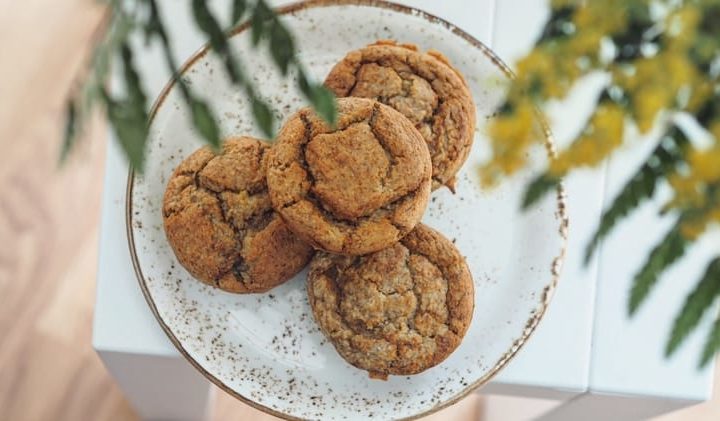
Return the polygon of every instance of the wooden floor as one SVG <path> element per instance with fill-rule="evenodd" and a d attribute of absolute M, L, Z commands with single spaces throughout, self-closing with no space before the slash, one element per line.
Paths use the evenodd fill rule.
<path fill-rule="evenodd" d="M 58 168 L 57 162 L 63 100 L 86 52 L 86 48 L 101 11 L 88 0 L 26 0 L 6 3 L 0 18 L 0 50 L 3 62 L 0 68 L 0 261 L 0 420 L 26 421 L 45 420 L 133 420 L 137 418 L 91 348 L 90 342 L 95 282 L 100 197 L 105 147 L 102 122 L 96 122 L 90 130 L 86 140 L 64 168 Z M 215 420 L 272 419 L 219 392 L 214 415 Z M 475 395 L 445 412 L 434 415 L 434 419 L 478 420 L 487 404 Z M 716 394 L 715 401 L 662 419 L 666 421 L 717 419 L 720 409 L 720 397 Z M 510 414 L 521 404 L 514 403 L 505 409 L 494 407 L 492 414 Z"/>

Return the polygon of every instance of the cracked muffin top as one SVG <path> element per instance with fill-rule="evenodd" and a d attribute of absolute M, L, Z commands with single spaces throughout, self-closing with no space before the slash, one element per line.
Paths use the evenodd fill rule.
<path fill-rule="evenodd" d="M 460 73 L 449 63 L 448 59 L 437 51 L 419 52 L 416 46 L 384 40 L 350 53 L 334 66 L 324 82 L 338 97 L 359 97 L 375 99 L 396 109 L 411 121 L 424 137 L 432 158 L 433 174 L 433 190 L 445 184 L 454 192 L 456 174 L 468 156 L 472 144 L 476 122 L 475 107 L 468 86 Z"/>
<path fill-rule="evenodd" d="M 338 127 L 331 128 L 308 108 L 302 109 L 290 118 L 281 130 L 269 155 L 267 181 L 271 202 L 292 231 L 317 248 L 340 254 L 359 255 L 380 250 L 396 242 L 413 229 L 420 220 L 427 205 L 431 186 L 431 162 L 427 147 L 421 135 L 406 118 L 391 108 L 372 100 L 357 98 L 338 99 Z"/>
<path fill-rule="evenodd" d="M 179 262 L 196 278 L 203 282 L 230 292 L 241 293 L 264 292 L 291 278 L 305 266 L 314 253 L 312 247 L 295 236 L 272 209 L 268 193 L 264 172 L 269 144 L 249 137 L 227 139 L 221 153 L 217 155 L 208 147 L 201 148 L 185 159 L 176 169 L 168 182 L 163 201 L 163 217 L 166 236 Z"/>
<path fill-rule="evenodd" d="M 474 291 L 472 279 L 464 259 L 450 241 L 429 227 L 421 224 L 399 242 L 384 250 L 363 256 L 340 256 L 322 252 L 317 253 L 311 263 L 307 287 L 309 299 L 314 317 L 322 331 L 343 358 L 356 367 L 367 370 L 372 378 L 386 379 L 388 375 L 406 375 L 419 373 L 438 364 L 450 355 L 460 343 L 471 321 L 474 304 Z"/>

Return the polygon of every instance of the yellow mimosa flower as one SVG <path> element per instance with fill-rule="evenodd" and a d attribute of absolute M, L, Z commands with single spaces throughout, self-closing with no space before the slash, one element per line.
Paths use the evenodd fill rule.
<path fill-rule="evenodd" d="M 649 86 L 634 93 L 633 100 L 633 109 L 637 126 L 641 133 L 646 133 L 651 129 L 654 123 L 657 113 L 661 110 L 666 107 L 670 99 L 669 91 L 657 86 Z"/>
<path fill-rule="evenodd" d="M 690 152 L 688 162 L 692 170 L 693 175 L 699 180 L 706 183 L 712 183 L 720 180 L 720 147 L 716 146 L 710 149 L 702 151 L 694 150 Z"/>
<path fill-rule="evenodd" d="M 578 9 L 575 14 L 573 20 L 576 26 L 580 28 L 585 27 L 591 27 L 603 33 L 613 33 L 627 27 L 627 1 L 623 0 L 604 0 L 602 1 L 593 1 L 583 2 L 584 6 Z"/>
<path fill-rule="evenodd" d="M 600 104 L 588 125 L 588 129 L 568 148 L 560 153 L 557 159 L 550 164 L 550 172 L 554 175 L 564 175 L 570 168 L 584 166 L 594 166 L 603 160 L 613 150 L 622 144 L 624 127 L 624 111 L 620 106 L 613 104 Z"/>
<path fill-rule="evenodd" d="M 719 204 L 713 208 L 710 212 L 710 217 L 712 221 L 716 223 L 720 223 L 720 204 Z"/>
<path fill-rule="evenodd" d="M 494 154 L 493 161 L 484 167 L 481 172 L 483 180 L 486 184 L 493 184 L 496 178 L 503 174 L 512 174 L 526 164 L 525 152 L 535 139 L 534 127 L 535 121 L 535 108 L 529 100 L 523 99 L 514 105 L 514 110 L 511 114 L 497 116 L 488 124 L 488 132 L 492 145 Z"/>
<path fill-rule="evenodd" d="M 600 43 L 603 37 L 603 33 L 592 26 L 591 28 L 583 28 L 578 31 L 576 35 L 567 41 L 567 52 L 575 56 L 591 55 L 595 55 L 599 52 Z"/>
<path fill-rule="evenodd" d="M 676 10 L 668 15 L 665 22 L 667 36 L 666 43 L 668 49 L 673 50 L 686 51 L 688 47 L 692 44 L 696 36 L 696 29 L 701 17 L 699 9 L 694 5 L 686 5 Z"/>
<path fill-rule="evenodd" d="M 680 174 L 674 173 L 668 177 L 668 181 L 674 192 L 674 196 L 668 205 L 670 207 L 682 209 L 695 208 L 700 207 L 704 204 L 705 200 L 704 196 L 701 193 L 699 183 L 691 177 L 685 176 L 681 176 Z"/>
<path fill-rule="evenodd" d="M 686 108 L 689 112 L 693 113 L 697 112 L 706 101 L 712 97 L 713 93 L 713 83 L 709 80 L 702 77 L 703 76 L 696 75 L 690 86 L 691 91 Z"/>

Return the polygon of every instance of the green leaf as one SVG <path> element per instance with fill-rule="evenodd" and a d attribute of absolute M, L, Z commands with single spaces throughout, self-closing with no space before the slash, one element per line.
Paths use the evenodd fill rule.
<path fill-rule="evenodd" d="M 188 85 L 177 72 L 177 67 L 155 0 L 150 0 L 151 8 L 151 20 L 155 21 L 154 32 L 161 40 L 167 67 L 173 74 L 182 95 L 191 110 L 191 118 L 194 126 L 205 140 L 215 151 L 219 150 L 221 144 L 220 131 L 212 111 L 205 102 L 194 97 Z M 193 11 L 198 24 L 209 37 L 215 41 L 213 45 L 216 51 L 222 51 L 227 48 L 225 38 L 219 26 L 204 4 L 193 3 Z"/>
<path fill-rule="evenodd" d="M 211 47 L 222 57 L 229 77 L 234 84 L 239 84 L 244 83 L 244 77 L 235 59 L 230 50 L 229 45 L 224 33 L 219 24 L 207 6 L 205 0 L 192 0 L 192 6 L 193 14 L 197 23 L 199 28 L 209 37 Z"/>
<path fill-rule="evenodd" d="M 164 55 L 166 66 L 169 71 L 173 76 L 173 80 L 175 80 L 182 96 L 186 103 L 192 108 L 192 96 L 188 85 L 183 80 L 178 72 L 178 67 L 171 48 L 169 39 L 160 15 L 156 0 L 148 0 L 151 12 L 148 25 L 152 28 L 151 35 L 157 36 L 160 40 Z"/>
<path fill-rule="evenodd" d="M 272 21 L 276 19 L 275 13 L 273 11 L 263 0 L 258 0 L 253 12 L 251 30 L 251 37 L 253 46 L 257 46 L 265 32 L 268 24 Z"/>
<path fill-rule="evenodd" d="M 310 82 L 307 76 L 302 68 L 298 68 L 298 86 L 301 91 L 306 97 L 306 98 L 310 99 L 313 94 L 313 90 L 311 86 Z"/>
<path fill-rule="evenodd" d="M 101 94 L 101 90 L 107 82 L 110 72 L 110 66 L 112 58 L 117 54 L 120 49 L 122 44 L 126 43 L 131 31 L 135 28 L 135 24 L 132 19 L 118 9 L 113 10 L 112 20 L 104 38 L 95 45 L 92 54 L 90 67 L 90 71 L 87 78 L 82 85 L 79 97 L 76 98 L 76 107 L 78 127 L 78 132 L 80 132 L 84 121 L 94 107 L 96 100 L 100 98 Z"/>
<path fill-rule="evenodd" d="M 273 116 L 271 111 L 269 107 L 261 100 L 253 96 L 252 101 L 252 111 L 256 121 L 260 127 L 264 135 L 271 139 L 274 137 L 273 122 Z"/>
<path fill-rule="evenodd" d="M 630 179 L 603 214 L 598 228 L 585 250 L 584 264 L 588 264 L 598 245 L 617 224 L 621 220 L 626 216 L 642 202 L 652 197 L 658 181 L 664 179 L 673 168 L 683 159 L 685 150 L 688 140 L 677 127 L 673 127 L 660 141 L 654 151 L 649 155 L 644 164 Z"/>
<path fill-rule="evenodd" d="M 111 58 L 117 51 L 122 43 L 126 42 L 134 26 L 132 19 L 117 6 L 111 6 L 114 7 L 112 21 L 108 33 L 104 41 L 99 44 L 95 49 L 92 62 L 94 73 L 100 75 L 99 80 L 105 83 L 105 76 L 109 74 L 110 68 Z"/>
<path fill-rule="evenodd" d="M 542 198 L 547 193 L 555 188 L 559 183 L 559 179 L 546 173 L 539 176 L 530 183 L 524 195 L 522 206 L 523 210 L 526 210 L 532 206 Z"/>
<path fill-rule="evenodd" d="M 720 351 L 720 316 L 718 316 L 713 325 L 709 334 L 702 352 L 701 359 L 699 364 L 699 368 L 705 367 L 713 358 L 718 351 Z"/>
<path fill-rule="evenodd" d="M 224 34 L 219 24 L 208 8 L 205 0 L 192 0 L 192 9 L 195 20 L 199 27 L 209 38 L 210 43 L 213 49 L 220 53 L 225 53 L 227 50 L 227 42 Z"/>
<path fill-rule="evenodd" d="M 666 356 L 670 356 L 676 351 L 679 346 L 698 325 L 704 313 L 709 309 L 718 295 L 720 295 L 720 258 L 716 258 L 711 262 L 702 278 L 695 288 L 687 297 L 683 307 L 680 313 L 675 320 L 665 351 Z"/>
<path fill-rule="evenodd" d="M 145 29 L 146 37 L 156 36 L 160 38 L 164 46 L 169 46 L 169 40 L 164 25 L 160 16 L 159 8 L 157 4 L 156 0 L 147 0 L 150 8 L 150 13 L 148 17 L 148 21 Z"/>
<path fill-rule="evenodd" d="M 123 43 L 120 50 L 123 77 L 125 88 L 125 97 L 120 99 L 112 99 L 103 87 L 102 96 L 105 102 L 108 117 L 131 164 L 137 171 L 142 172 L 144 161 L 144 149 L 148 133 L 148 116 L 146 96 L 142 89 L 139 76 L 134 66 L 132 51 L 127 43 Z"/>
<path fill-rule="evenodd" d="M 65 112 L 66 116 L 62 143 L 59 160 L 60 166 L 64 163 L 73 149 L 83 129 L 85 122 L 95 106 L 97 100 L 102 99 L 102 91 L 106 83 L 110 70 L 111 57 L 115 56 L 127 40 L 131 32 L 135 28 L 136 24 L 128 15 L 112 4 L 113 10 L 108 27 L 102 38 L 94 46 L 90 60 L 87 77 L 81 83 L 77 91 L 73 93 L 68 101 Z M 141 103 L 142 97 L 138 97 Z"/>
<path fill-rule="evenodd" d="M 661 241 L 649 254 L 643 266 L 634 277 L 633 284 L 631 288 L 628 305 L 628 309 L 630 316 L 635 313 L 659 278 L 659 275 L 673 263 L 684 255 L 688 242 L 682 235 L 680 231 L 680 227 L 682 223 L 682 218 L 680 218 Z"/>
<path fill-rule="evenodd" d="M 336 99 L 334 93 L 324 86 L 322 85 L 316 85 L 313 89 L 313 93 L 310 100 L 315 110 L 331 127 L 335 127 L 337 120 L 337 108 Z"/>
<path fill-rule="evenodd" d="M 158 8 L 157 4 L 155 0 L 146 0 L 149 7 L 149 12 L 148 19 L 143 29 L 145 37 L 145 43 L 148 45 L 153 36 L 157 36 L 167 41 L 167 37 L 159 15 Z"/>
<path fill-rule="evenodd" d="M 60 165 L 65 162 L 77 139 L 77 131 L 78 127 L 77 114 L 77 107 L 74 101 L 72 99 L 68 101 L 66 108 L 66 116 L 64 133 L 60 156 Z"/>
<path fill-rule="evenodd" d="M 132 167 L 137 171 L 142 173 L 144 166 L 144 148 L 147 137 L 147 123 L 138 112 L 138 110 L 132 103 L 127 100 L 119 100 L 117 101 L 107 98 L 105 102 L 108 118 L 127 157 Z"/>
<path fill-rule="evenodd" d="M 247 9 L 247 4 L 245 0 L 234 0 L 232 6 L 231 18 L 233 25 L 237 24 L 241 19 L 245 13 Z"/>
<path fill-rule="evenodd" d="M 251 21 L 251 34 L 252 46 L 257 47 L 264 32 L 265 24 L 264 20 L 258 18 L 254 15 Z"/>
<path fill-rule="evenodd" d="M 215 151 L 219 151 L 221 144 L 220 131 L 215 118 L 209 106 L 204 102 L 198 99 L 192 98 L 190 104 L 193 124 L 198 131 L 207 142 L 212 146 Z"/>
<path fill-rule="evenodd" d="M 123 67 L 123 72 L 125 87 L 126 88 L 128 101 L 138 108 L 138 114 L 147 115 L 147 99 L 141 85 L 141 81 L 138 73 L 134 66 L 133 57 L 133 53 L 128 44 L 124 43 L 121 47 L 121 55 Z"/>
<path fill-rule="evenodd" d="M 334 127 L 337 122 L 337 108 L 334 93 L 321 84 L 310 83 L 304 71 L 299 70 L 298 77 L 298 85 L 301 91 L 312 105 L 318 115 L 326 121 L 330 126 Z"/>
<path fill-rule="evenodd" d="M 271 54 L 275 62 L 280 69 L 284 77 L 287 74 L 288 68 L 294 57 L 294 45 L 292 37 L 285 27 L 281 24 L 279 20 L 276 20 L 272 25 L 270 33 L 270 48 Z"/>

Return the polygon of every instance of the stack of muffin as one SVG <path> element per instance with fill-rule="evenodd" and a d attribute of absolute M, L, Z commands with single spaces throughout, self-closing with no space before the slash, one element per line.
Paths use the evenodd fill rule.
<path fill-rule="evenodd" d="M 469 154 L 475 126 L 475 107 L 463 76 L 439 52 L 419 52 L 414 46 L 381 41 L 348 54 L 331 71 L 324 83 L 338 96 L 338 124 L 332 128 L 306 107 L 289 118 L 272 145 L 249 137 L 228 138 L 219 155 L 204 146 L 184 160 L 173 173 L 164 196 L 163 213 L 166 235 L 179 261 L 196 279 L 233 293 L 263 293 L 293 277 L 310 262 L 306 289 L 316 323 L 341 356 L 354 366 L 368 371 L 373 378 L 419 373 L 441 362 L 459 345 L 471 321 L 474 303 L 473 282 L 463 257 L 448 238 L 420 223 L 432 190 L 445 186 L 454 191 L 456 173 Z"/>

